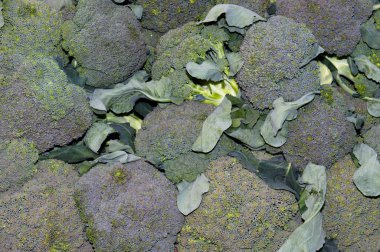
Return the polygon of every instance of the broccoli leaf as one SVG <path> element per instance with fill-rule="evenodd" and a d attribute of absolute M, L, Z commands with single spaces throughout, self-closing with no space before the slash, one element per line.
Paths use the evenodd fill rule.
<path fill-rule="evenodd" d="M 216 82 L 221 81 L 224 79 L 223 74 L 223 70 L 219 68 L 219 66 L 212 62 L 208 60 L 206 60 L 199 64 L 192 62 L 190 62 L 186 64 L 186 69 L 189 74 L 193 77 L 202 80 L 211 81 Z"/>
<path fill-rule="evenodd" d="M 177 197 L 177 204 L 178 208 L 182 214 L 187 215 L 194 211 L 194 210 L 198 208 L 202 200 L 202 194 L 203 194 L 209 191 L 209 181 L 205 175 L 201 173 L 196 180 L 190 183 L 186 181 L 180 182 L 177 186 L 179 193 Z"/>
<path fill-rule="evenodd" d="M 332 84 L 333 80 L 333 76 L 329 68 L 324 64 L 318 61 L 319 68 L 320 72 L 319 77 L 320 75 L 320 85 L 328 85 Z"/>
<path fill-rule="evenodd" d="M 299 182 L 306 186 L 301 195 L 301 199 L 299 203 L 302 210 L 302 204 L 307 208 L 302 214 L 302 218 L 306 221 L 294 231 L 278 251 L 283 252 L 293 251 L 297 252 L 310 251 L 317 251 L 324 245 L 325 233 L 322 226 L 322 215 L 320 211 L 324 205 L 327 183 L 326 171 L 325 167 L 309 163 L 306 167 Z"/>
<path fill-rule="evenodd" d="M 4 18 L 2 12 L 3 8 L 3 4 L 0 0 L 0 27 L 1 29 L 4 25 Z"/>
<path fill-rule="evenodd" d="M 134 153 L 134 139 L 136 134 L 136 130 L 131 127 L 129 123 L 120 124 L 116 123 L 111 123 L 110 126 L 119 134 L 119 138 L 121 142 L 127 146 L 126 151 L 130 153 Z"/>
<path fill-rule="evenodd" d="M 84 138 L 85 143 L 93 152 L 98 153 L 99 150 L 105 140 L 108 136 L 109 135 L 115 132 L 117 132 L 109 125 L 104 123 L 98 122 L 99 123 L 94 123 L 90 129 L 87 132 Z"/>
<path fill-rule="evenodd" d="M 231 128 L 225 131 L 226 134 L 240 141 L 249 147 L 255 149 L 257 149 L 265 145 L 265 142 L 260 133 L 260 129 L 264 122 L 263 120 L 259 120 L 253 127 L 249 127 L 251 126 L 245 124 L 241 124 L 240 127 L 236 128 Z"/>
<path fill-rule="evenodd" d="M 40 155 L 39 160 L 54 159 L 61 160 L 67 163 L 78 163 L 89 159 L 93 159 L 98 157 L 99 156 L 86 146 L 85 146 L 83 142 L 81 142 L 75 145 L 71 145 L 53 149 L 53 150 L 47 153 Z"/>
<path fill-rule="evenodd" d="M 367 45 L 373 49 L 380 49 L 380 31 L 377 30 L 375 24 L 374 25 L 374 20 L 372 17 L 370 20 L 365 23 L 361 25 L 360 30 L 362 38 L 362 39 Z"/>
<path fill-rule="evenodd" d="M 122 163 L 126 163 L 136 161 L 140 159 L 140 158 L 132 154 L 129 154 L 123 151 L 115 151 L 115 152 L 103 155 L 91 162 L 94 164 L 99 163 L 115 163 L 119 162 Z"/>
<path fill-rule="evenodd" d="M 229 64 L 230 71 L 229 76 L 231 77 L 236 75 L 239 71 L 243 65 L 244 63 L 244 61 L 242 57 L 239 53 L 227 53 L 226 56 L 227 60 Z"/>
<path fill-rule="evenodd" d="M 225 14 L 225 18 L 228 25 L 233 27 L 242 28 L 249 26 L 256 22 L 261 21 L 265 21 L 265 19 L 260 16 L 256 13 L 250 10 L 240 6 L 232 4 L 218 4 L 211 9 L 204 20 L 199 22 L 198 24 L 203 23 L 213 22 L 217 21 L 219 17 L 223 14 Z"/>
<path fill-rule="evenodd" d="M 126 145 L 119 140 L 109 140 L 107 143 L 106 151 L 107 153 L 111 153 L 117 151 L 124 151 L 130 149 L 130 146 Z"/>
<path fill-rule="evenodd" d="M 374 117 L 380 117 L 380 101 L 368 101 L 367 104 L 367 110 L 370 115 Z"/>
<path fill-rule="evenodd" d="M 104 113 L 110 110 L 118 114 L 121 113 L 127 113 L 131 111 L 138 100 L 144 98 L 160 102 L 172 102 L 176 104 L 179 104 L 183 102 L 183 98 L 172 96 L 172 89 L 171 80 L 168 78 L 163 78 L 157 81 L 142 82 L 134 78 L 126 84 L 121 84 L 117 85 L 112 89 L 96 89 L 93 94 L 90 101 L 90 106 L 94 109 L 95 113 Z"/>
<path fill-rule="evenodd" d="M 137 18 L 138 19 L 140 20 L 142 18 L 143 12 L 143 7 L 140 5 L 128 4 L 130 5 L 127 5 L 131 10 Z"/>
<path fill-rule="evenodd" d="M 301 63 L 300 68 L 304 67 L 305 66 L 321 54 L 325 52 L 325 50 L 316 43 L 313 45 L 313 49 L 311 50 L 311 54 L 306 57 Z"/>
<path fill-rule="evenodd" d="M 224 98 L 220 105 L 207 117 L 203 124 L 201 134 L 196 140 L 192 147 L 192 151 L 201 152 L 207 153 L 211 151 L 215 146 L 219 140 L 224 131 L 230 127 L 232 123 L 231 114 L 232 107 L 232 103 L 226 98 Z"/>
<path fill-rule="evenodd" d="M 366 56 L 362 55 L 359 55 L 355 57 L 354 60 L 359 70 L 360 71 L 364 73 L 368 78 L 380 83 L 380 68 L 378 67 L 369 60 Z"/>
<path fill-rule="evenodd" d="M 361 166 L 354 174 L 353 181 L 357 188 L 366 196 L 371 196 L 375 197 L 380 195 L 380 164 L 377 158 L 377 154 L 375 150 L 374 150 L 369 146 L 365 144 L 359 144 L 354 147 L 353 153 L 358 160 Z"/>

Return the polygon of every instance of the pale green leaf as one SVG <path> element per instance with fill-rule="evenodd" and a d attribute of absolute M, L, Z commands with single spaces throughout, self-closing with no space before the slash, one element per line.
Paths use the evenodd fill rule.
<path fill-rule="evenodd" d="M 105 154 L 94 160 L 93 163 L 118 163 L 116 162 L 125 163 L 132 162 L 141 159 L 141 158 L 136 156 L 132 154 L 129 154 L 123 151 L 115 151 L 115 152 L 107 154 Z"/>
<path fill-rule="evenodd" d="M 347 78 L 350 80 L 354 81 L 355 78 L 354 77 L 351 72 L 351 70 L 348 62 L 347 59 L 339 59 L 336 57 L 331 57 L 331 58 L 326 56 L 326 58 L 337 70 L 337 72 L 338 74 Z"/>
<path fill-rule="evenodd" d="M 244 63 L 244 61 L 242 57 L 239 53 L 227 53 L 226 56 L 227 59 L 229 64 L 230 71 L 229 76 L 235 76 L 239 71 L 243 65 Z"/>
<path fill-rule="evenodd" d="M 194 62 L 190 62 L 186 64 L 186 69 L 189 74 L 193 77 L 202 80 L 217 82 L 223 80 L 223 70 L 219 68 L 219 66 L 212 62 L 208 60 L 206 60 L 201 63 L 202 64 L 198 64 Z"/>
<path fill-rule="evenodd" d="M 217 21 L 219 17 L 223 14 L 225 14 L 225 18 L 228 25 L 233 27 L 242 28 L 249 26 L 256 22 L 260 21 L 264 21 L 266 20 L 254 12 L 250 10 L 240 6 L 232 4 L 218 4 L 211 9 L 204 20 L 198 23 L 204 23 L 213 22 Z"/>
<path fill-rule="evenodd" d="M 260 133 L 260 129 L 264 122 L 264 121 L 260 120 L 253 126 L 255 127 L 250 127 L 249 125 L 241 124 L 240 127 L 236 128 L 232 128 L 228 129 L 225 133 L 230 136 L 240 141 L 249 147 L 255 149 L 259 148 L 265 145 L 265 142 L 263 138 Z"/>
<path fill-rule="evenodd" d="M 203 124 L 201 133 L 193 145 L 191 150 L 198 152 L 202 152 L 207 153 L 211 151 L 216 145 L 224 131 L 230 127 L 232 123 L 231 115 L 230 115 L 232 107 L 232 103 L 226 98 L 224 98 L 220 105 L 207 117 Z"/>
<path fill-rule="evenodd" d="M 380 83 L 380 68 L 378 67 L 369 60 L 366 56 L 362 55 L 359 55 L 355 57 L 354 60 L 359 70 L 359 71 L 363 72 L 366 76 L 368 78 Z"/>
<path fill-rule="evenodd" d="M 367 110 L 370 115 L 374 117 L 380 117 L 380 101 L 368 101 L 367 104 Z"/>
<path fill-rule="evenodd" d="M 198 208 L 202 200 L 202 195 L 209 191 L 209 181 L 205 175 L 201 173 L 196 180 L 190 183 L 186 181 L 181 182 L 177 186 L 179 193 L 177 197 L 177 204 L 178 208 L 182 214 L 187 215 L 194 211 L 194 210 Z"/>
<path fill-rule="evenodd" d="M 93 152 L 98 153 L 99 150 L 103 143 L 109 135 L 115 132 L 116 132 L 110 125 L 103 123 L 94 123 L 90 129 L 87 132 L 84 138 L 84 141 L 87 147 L 91 149 Z"/>
<path fill-rule="evenodd" d="M 370 196 L 375 197 L 380 195 L 380 164 L 377 155 L 376 151 L 369 146 L 365 144 L 359 144 L 354 147 L 353 153 L 358 160 L 361 165 L 354 175 L 353 179 L 354 183 L 359 190 L 366 196 Z"/>
<path fill-rule="evenodd" d="M 333 77 L 331 72 L 327 66 L 322 63 L 318 61 L 319 68 L 320 72 L 319 77 L 320 75 L 320 85 L 328 85 L 332 84 L 333 80 Z"/>
<path fill-rule="evenodd" d="M 130 5 L 127 5 L 132 11 L 137 18 L 137 19 L 141 19 L 143 14 L 143 7 L 140 5 L 128 4 Z"/>

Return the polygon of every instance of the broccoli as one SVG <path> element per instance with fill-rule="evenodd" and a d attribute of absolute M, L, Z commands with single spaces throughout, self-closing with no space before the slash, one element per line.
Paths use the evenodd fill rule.
<path fill-rule="evenodd" d="M 344 56 L 351 53 L 360 39 L 360 25 L 371 15 L 372 9 L 372 4 L 371 0 L 349 0 L 345 1 L 339 0 L 276 0 L 277 14 L 292 18 L 297 22 L 306 24 L 311 29 L 318 40 L 320 45 L 329 53 L 339 56 Z"/>
<path fill-rule="evenodd" d="M 331 239 L 335 239 L 340 251 L 377 251 L 378 248 L 380 224 L 379 218 L 380 214 L 380 203 L 379 199 L 366 197 L 361 194 L 352 181 L 353 176 L 356 170 L 357 170 L 350 156 L 347 155 L 334 164 L 328 172 L 328 178 L 326 199 L 324 208 L 322 212 L 324 220 L 324 229 L 327 235 Z"/>
<path fill-rule="evenodd" d="M 297 168 L 305 167 L 308 162 L 319 164 L 328 167 L 351 151 L 356 141 L 356 133 L 353 123 L 346 121 L 346 104 L 342 95 L 336 90 L 330 87 L 327 87 L 321 91 L 321 96 L 315 98 L 313 102 L 300 109 L 297 119 L 289 122 L 289 132 L 287 142 L 281 147 L 288 162 L 293 163 Z"/>
<path fill-rule="evenodd" d="M 34 173 L 36 170 L 35 164 L 38 159 L 38 151 L 34 148 L 33 144 L 29 142 L 24 139 L 17 140 L 7 141 L 0 143 L 0 194 L 6 191 L 10 191 L 17 188 L 27 181 Z"/>
<path fill-rule="evenodd" d="M 259 177 L 245 169 L 233 158 L 222 157 L 211 163 L 205 175 L 210 181 L 210 190 L 204 197 L 200 206 L 195 212 L 185 218 L 185 223 L 178 237 L 179 251 L 277 251 L 287 238 L 301 223 L 297 202 L 291 193 L 284 191 L 271 189 Z"/>
<path fill-rule="evenodd" d="M 228 65 L 226 58 L 226 50 L 223 44 L 227 44 L 230 37 L 229 33 L 223 29 L 215 25 L 208 26 L 198 25 L 194 22 L 190 22 L 179 28 L 170 31 L 160 38 L 160 42 L 157 46 L 157 52 L 155 61 L 152 66 L 152 76 L 153 80 L 158 80 L 163 77 L 167 77 L 171 79 L 174 86 L 173 96 L 191 100 L 200 96 L 208 103 L 216 105 L 220 103 L 225 94 L 238 95 L 238 87 L 235 80 L 226 76 L 229 74 Z M 223 81 L 210 83 L 192 78 L 186 71 L 186 64 L 190 62 L 198 62 L 209 58 L 213 61 L 217 61 L 218 65 L 225 65 L 224 70 L 226 75 Z"/>
<path fill-rule="evenodd" d="M 127 164 L 98 165 L 81 177 L 76 186 L 76 200 L 80 209 L 82 218 L 87 224 L 86 235 L 97 251 L 174 251 L 174 245 L 176 237 L 182 226 L 184 218 L 176 206 L 176 199 L 177 189 L 157 169 L 143 161 L 138 161 Z"/>
<path fill-rule="evenodd" d="M 77 86 L 68 83 L 66 75 L 59 67 L 56 61 L 50 58 L 39 58 L 35 57 L 18 62 L 21 57 L 14 57 L 15 63 L 9 63 L 19 67 L 17 71 L 12 72 L 7 69 L 0 69 L 0 92 L 2 95 L 0 98 L 0 139 L 8 140 L 22 137 L 34 142 L 37 149 L 41 152 L 48 150 L 55 146 L 64 145 L 81 136 L 91 124 L 92 120 L 92 113 L 89 107 L 84 90 Z"/>
<path fill-rule="evenodd" d="M 364 135 L 364 142 L 376 151 L 380 157 L 380 143 L 379 139 L 380 133 L 380 122 L 378 122 L 378 123 L 372 126 L 370 130 L 367 131 Z"/>
<path fill-rule="evenodd" d="M 200 133 L 202 128 L 203 122 L 213 110 L 213 106 L 197 102 L 186 102 L 180 106 L 174 105 L 168 105 L 165 109 L 157 108 L 144 119 L 142 129 L 138 131 L 135 140 L 136 154 L 145 158 L 156 166 L 165 170 L 166 176 L 174 183 L 178 183 L 184 180 L 190 182 L 196 179 L 196 177 L 206 169 L 210 161 L 220 156 L 225 155 L 238 147 L 232 140 L 224 135 L 212 152 L 206 154 L 192 152 L 192 146 Z"/>
<path fill-rule="evenodd" d="M 123 81 L 129 77 L 136 71 L 142 67 L 146 60 L 146 56 L 147 50 L 140 29 L 140 25 L 137 19 L 130 9 L 126 6 L 116 5 L 110 1 L 100 0 L 80 0 L 77 7 L 77 11 L 75 17 L 71 20 L 65 22 L 62 29 L 63 42 L 62 43 L 63 48 L 78 62 L 78 71 L 82 77 L 86 78 L 86 84 L 95 87 L 107 87 Z"/>
<path fill-rule="evenodd" d="M 23 187 L 16 192 L 12 193 L 7 192 L 0 194 L 0 220 L 1 226 L 0 243 L 3 251 L 92 251 L 91 245 L 86 240 L 84 232 L 84 226 L 81 221 L 73 196 L 74 192 L 74 185 L 78 179 L 77 174 L 72 166 L 66 164 L 61 161 L 53 160 L 39 162 L 37 165 L 37 172 L 32 179 L 25 183 Z"/>
<path fill-rule="evenodd" d="M 300 69 L 301 62 L 312 53 L 313 45 L 317 42 L 310 30 L 305 25 L 299 24 L 288 18 L 279 16 L 270 17 L 267 22 L 259 22 L 253 25 L 248 31 L 241 47 L 241 53 L 245 62 L 237 76 L 237 80 L 242 90 L 242 94 L 250 101 L 255 108 L 263 110 L 269 108 L 275 99 L 282 97 L 287 101 L 294 100 L 309 92 L 318 90 L 319 86 L 319 72 L 317 63 L 314 61 Z"/>

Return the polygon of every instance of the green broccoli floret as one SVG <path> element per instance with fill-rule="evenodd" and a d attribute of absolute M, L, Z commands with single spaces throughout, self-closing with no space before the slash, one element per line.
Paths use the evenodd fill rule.
<path fill-rule="evenodd" d="M 293 194 L 285 191 L 272 189 L 256 175 L 243 168 L 234 158 L 222 157 L 211 163 L 204 175 L 210 180 L 210 191 L 204 195 L 201 205 L 196 211 L 185 217 L 185 223 L 178 237 L 179 251 L 277 251 L 290 235 L 301 223 L 297 203 Z"/>
<path fill-rule="evenodd" d="M 38 152 L 33 144 L 29 142 L 24 139 L 17 140 L 7 141 L 0 143 L 0 193 L 10 190 L 15 189 L 20 186 L 24 183 L 33 175 L 36 170 L 35 164 L 38 159 Z"/>
<path fill-rule="evenodd" d="M 210 161 L 237 148 L 233 141 L 227 137 L 223 137 L 213 151 L 207 154 L 192 152 L 192 146 L 199 135 L 204 121 L 213 110 L 213 106 L 197 102 L 186 102 L 179 106 L 171 104 L 164 108 L 157 108 L 144 119 L 142 129 L 138 131 L 135 140 L 136 154 L 145 158 L 158 167 L 164 169 L 167 176 L 172 182 L 177 183 L 183 180 L 192 181 L 201 173 L 206 169 Z"/>
<path fill-rule="evenodd" d="M 328 238 L 335 239 L 340 251 L 378 251 L 380 223 L 379 219 L 380 213 L 380 200 L 377 198 L 370 198 L 363 196 L 353 183 L 352 179 L 357 168 L 348 154 L 332 166 L 328 172 L 327 189 L 325 205 L 322 212 L 323 216 L 324 229 Z"/>
<path fill-rule="evenodd" d="M 228 77 L 229 73 L 228 64 L 226 58 L 226 50 L 224 46 L 228 41 L 230 37 L 229 33 L 222 28 L 215 26 L 208 26 L 198 25 L 194 22 L 190 22 L 179 28 L 170 31 L 160 38 L 160 42 L 157 47 L 157 52 L 156 59 L 152 66 L 152 78 L 157 81 L 163 77 L 169 77 L 174 85 L 173 90 L 173 96 L 191 100 L 200 96 L 208 103 L 216 105 L 220 103 L 222 99 L 227 93 L 236 96 L 238 93 L 238 85 L 234 79 Z M 191 77 L 186 70 L 186 64 L 190 62 L 198 62 L 209 58 L 221 65 L 225 65 L 224 72 L 226 76 L 223 81 L 208 83 L 207 81 L 197 80 Z"/>

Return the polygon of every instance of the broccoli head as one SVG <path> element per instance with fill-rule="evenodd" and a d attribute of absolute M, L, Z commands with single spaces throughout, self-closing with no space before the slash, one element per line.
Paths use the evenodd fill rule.
<path fill-rule="evenodd" d="M 301 223 L 297 202 L 293 194 L 286 191 L 272 189 L 256 175 L 243 168 L 234 158 L 222 157 L 211 163 L 205 175 L 210 181 L 210 191 L 204 195 L 201 206 L 194 212 L 185 218 L 185 223 L 178 237 L 179 251 L 277 251 L 288 237 Z"/>
<path fill-rule="evenodd" d="M 61 161 L 53 160 L 39 162 L 37 165 L 37 172 L 32 179 L 25 183 L 22 188 L 16 192 L 12 193 L 7 192 L 0 195 L 0 218 L 1 228 L 0 241 L 3 251 L 93 251 L 90 245 L 86 240 L 84 231 L 84 226 L 81 221 L 73 196 L 74 192 L 74 185 L 78 179 L 77 174 L 72 166 L 66 164 Z"/>
<path fill-rule="evenodd" d="M 356 133 L 353 123 L 346 121 L 346 104 L 343 96 L 334 89 L 329 87 L 322 90 L 321 95 L 316 97 L 312 102 L 299 109 L 298 117 L 294 120 L 289 122 L 289 132 L 287 142 L 281 147 L 288 162 L 292 163 L 297 167 L 301 168 L 306 166 L 308 162 L 310 162 L 328 167 L 351 151 L 356 141 Z"/>
<path fill-rule="evenodd" d="M 0 92 L 2 95 L 0 98 L 0 139 L 8 140 L 22 137 L 34 142 L 37 149 L 41 152 L 45 151 L 55 146 L 64 145 L 81 136 L 91 124 L 92 118 L 92 113 L 89 107 L 84 90 L 77 86 L 68 83 L 66 75 L 59 67 L 56 61 L 50 58 L 31 58 L 14 64 L 19 66 L 18 71 L 8 71 L 4 69 L 0 69 Z M 21 58 L 15 57 L 16 62 Z"/>
<path fill-rule="evenodd" d="M 277 14 L 292 18 L 297 22 L 306 24 L 312 31 L 318 40 L 319 44 L 329 53 L 339 56 L 347 55 L 351 53 L 360 39 L 360 25 L 371 15 L 372 9 L 372 4 L 371 0 L 285 0 L 276 0 Z"/>
<path fill-rule="evenodd" d="M 352 181 L 354 174 L 357 169 L 349 155 L 347 155 L 332 166 L 328 172 L 327 189 L 325 204 L 322 212 L 324 221 L 324 229 L 327 235 L 331 239 L 335 239 L 340 251 L 378 251 L 378 243 L 380 239 L 380 222 L 379 218 L 380 214 L 380 200 L 377 198 L 371 198 L 363 196 L 359 190 L 357 189 Z"/>
<path fill-rule="evenodd" d="M 81 212 L 81 216 L 88 226 L 86 232 L 88 238 L 97 251 L 174 251 L 174 245 L 176 237 L 182 226 L 184 218 L 176 206 L 177 191 L 174 185 L 161 174 L 157 169 L 142 160 L 126 164 L 98 165 L 82 176 L 76 186 L 76 199 Z"/>
<path fill-rule="evenodd" d="M 302 68 L 300 68 L 301 62 L 312 53 L 313 46 L 316 42 L 315 37 L 305 25 L 297 23 L 288 18 L 280 16 L 274 16 L 266 22 L 259 22 L 254 24 L 248 31 L 241 46 L 240 51 L 245 63 L 237 76 L 237 80 L 244 96 L 250 101 L 255 108 L 262 109 L 269 108 L 275 99 L 282 97 L 287 101 L 295 100 L 307 93 L 319 89 L 319 72 L 317 64 L 314 60 Z"/>
<path fill-rule="evenodd" d="M 7 141 L 0 143 L 0 193 L 10 190 L 15 189 L 20 186 L 24 183 L 33 175 L 36 170 L 35 164 L 38 159 L 38 152 L 35 148 L 33 144 L 29 142 L 24 139 L 17 140 Z"/>
<path fill-rule="evenodd" d="M 62 29 L 63 40 L 62 45 L 69 55 L 75 58 L 78 63 L 78 71 L 83 78 L 86 78 L 86 84 L 95 87 L 106 87 L 124 81 L 136 71 L 142 67 L 146 60 L 146 55 L 147 51 L 137 18 L 127 6 L 116 5 L 112 1 L 98 0 L 86 1 L 88 0 L 80 0 L 77 7 L 77 11 L 75 17 L 71 20 L 65 22 Z"/>

